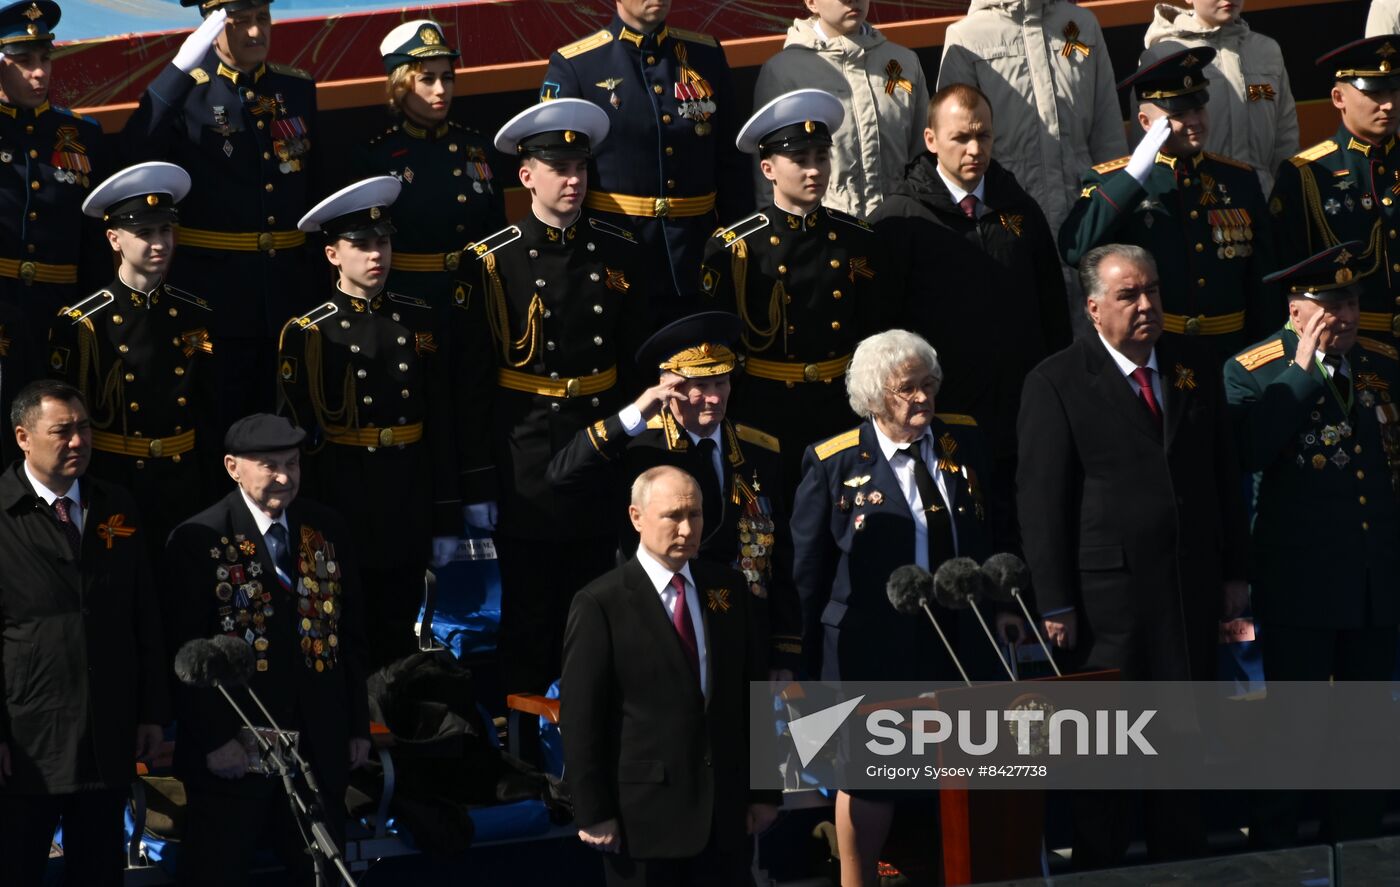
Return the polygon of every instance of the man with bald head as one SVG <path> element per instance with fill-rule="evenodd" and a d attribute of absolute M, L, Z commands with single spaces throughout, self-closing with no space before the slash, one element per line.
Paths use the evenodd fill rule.
<path fill-rule="evenodd" d="M 752 630 L 747 583 L 736 571 L 696 558 L 703 532 L 703 503 L 699 485 L 689 474 L 672 466 L 658 466 L 641 473 L 634 482 L 628 513 L 641 541 L 634 558 L 584 587 L 573 599 L 564 640 L 561 716 L 569 722 L 564 751 L 582 840 L 605 853 L 608 885 L 750 885 L 751 836 L 764 830 L 776 818 L 777 793 L 749 792 L 747 776 L 747 682 L 766 678 L 764 639 Z"/>

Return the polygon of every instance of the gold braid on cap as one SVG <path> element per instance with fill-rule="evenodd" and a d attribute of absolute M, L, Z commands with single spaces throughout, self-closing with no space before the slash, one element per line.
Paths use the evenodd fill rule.
<path fill-rule="evenodd" d="M 669 370 L 687 378 L 694 378 L 721 375 L 732 372 L 736 363 L 736 356 L 728 347 L 719 344 L 703 343 L 679 352 L 660 364 L 660 369 Z"/>

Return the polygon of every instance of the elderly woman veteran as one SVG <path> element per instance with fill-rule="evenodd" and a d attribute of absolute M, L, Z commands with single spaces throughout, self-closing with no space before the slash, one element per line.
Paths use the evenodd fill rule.
<path fill-rule="evenodd" d="M 846 377 L 850 407 L 864 419 L 858 427 L 807 448 L 791 523 L 795 554 L 794 576 L 808 633 L 803 646 L 821 657 L 808 657 L 809 675 L 826 680 L 958 680 L 958 673 L 927 619 L 901 614 L 890 605 L 885 587 L 893 570 L 911 563 L 932 571 L 949 558 L 966 555 L 980 561 L 993 552 L 986 449 L 974 420 L 966 416 L 933 412 L 943 374 L 934 349 L 923 338 L 903 330 L 891 330 L 864 339 L 855 350 Z M 887 794 L 854 796 L 842 791 L 837 798 L 837 837 L 842 849 L 842 884 L 875 884 L 875 866 L 892 818 L 893 806 Z M 930 605 L 971 674 L 987 673 L 981 663 L 992 656 L 986 640 L 970 637 L 977 625 L 959 627 L 958 613 Z M 1015 616 L 997 615 L 999 630 Z"/>

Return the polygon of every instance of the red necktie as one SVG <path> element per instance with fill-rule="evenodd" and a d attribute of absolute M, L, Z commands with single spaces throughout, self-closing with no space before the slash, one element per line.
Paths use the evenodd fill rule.
<path fill-rule="evenodd" d="M 976 196 L 972 194 L 968 194 L 959 201 L 959 205 L 966 217 L 975 221 L 977 200 Z"/>
<path fill-rule="evenodd" d="M 697 677 L 700 673 L 698 646 L 695 629 L 686 600 L 685 579 L 679 574 L 674 574 L 670 584 L 676 594 L 676 598 L 672 614 L 672 621 L 688 659 Z"/>
<path fill-rule="evenodd" d="M 54 511 L 61 529 L 65 536 L 75 559 L 80 558 L 81 546 L 81 534 L 72 519 L 70 508 L 76 504 L 66 496 L 55 499 L 53 503 Z"/>
<path fill-rule="evenodd" d="M 1137 367 L 1130 376 L 1139 386 L 1141 399 L 1152 417 L 1159 431 L 1162 429 L 1162 412 L 1152 386 L 1152 370 L 1147 367 Z"/>

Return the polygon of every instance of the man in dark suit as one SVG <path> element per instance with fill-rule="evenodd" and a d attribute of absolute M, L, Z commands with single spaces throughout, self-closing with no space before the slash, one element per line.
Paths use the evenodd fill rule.
<path fill-rule="evenodd" d="M 39 381 L 17 393 L 10 412 L 17 442 L 25 457 L 0 475 L 0 650 L 5 693 L 0 713 L 0 858 L 4 858 L 6 884 L 41 885 L 55 828 L 62 822 L 66 885 L 121 885 L 124 802 L 138 758 L 148 758 L 158 747 L 169 712 L 166 664 L 152 580 L 134 502 L 127 492 L 84 475 L 91 455 L 91 430 L 87 409 L 78 390 L 58 381 Z"/>
<path fill-rule="evenodd" d="M 741 328 L 738 316 L 724 312 L 705 312 L 674 321 L 655 333 L 640 349 L 636 360 L 643 372 L 659 373 L 660 380 L 618 413 L 585 427 L 552 459 L 547 480 L 561 486 L 609 474 L 611 487 L 619 491 L 619 507 L 638 474 L 657 465 L 674 465 L 698 480 L 704 502 L 705 531 L 700 543 L 700 557 L 741 571 L 756 602 L 753 611 L 758 633 L 770 640 L 769 664 L 774 680 L 791 680 L 800 654 L 801 623 L 791 576 L 792 555 L 777 438 L 748 425 L 731 422 L 726 415 Z M 626 558 L 637 549 L 637 533 L 627 520 L 619 529 L 620 548 Z"/>
<path fill-rule="evenodd" d="M 345 792 L 350 770 L 364 763 L 369 753 L 369 722 L 361 630 L 363 601 L 351 538 L 335 512 L 297 497 L 304 432 L 281 417 L 257 413 L 233 424 L 225 436 L 225 468 L 238 486 L 220 501 L 176 527 L 166 547 L 166 585 L 172 650 L 189 641 L 220 633 L 247 640 L 257 665 L 249 684 L 283 729 L 299 731 L 300 751 L 310 762 L 324 800 L 325 821 L 337 843 L 343 841 Z M 283 788 L 275 779 L 249 773 L 250 759 L 238 735 L 241 721 L 216 689 L 183 688 L 176 698 L 180 732 L 174 764 L 189 797 L 178 878 L 183 885 L 244 884 L 261 834 L 270 829 L 290 866 L 307 865 L 301 840 L 291 822 Z M 232 692 L 245 712 L 258 711 L 245 690 Z"/>
<path fill-rule="evenodd" d="M 1088 251 L 1079 267 L 1088 314 L 1096 332 L 1043 362 L 1027 377 L 1019 418 L 1018 503 L 1023 542 L 1046 632 L 1071 669 L 1119 669 L 1124 680 L 1213 680 L 1219 617 L 1243 609 L 1247 535 L 1239 481 L 1217 361 L 1180 340 L 1162 340 L 1161 291 L 1154 261 L 1141 247 L 1115 244 Z M 1077 811 L 1074 860 L 1087 868 L 1121 861 L 1130 834 L 1102 802 L 1092 828 Z M 1199 813 L 1178 797 L 1184 809 L 1174 820 L 1151 815 L 1166 803 L 1149 805 L 1149 853 L 1180 856 L 1203 849 Z"/>
<path fill-rule="evenodd" d="M 641 474 L 634 484 L 629 514 L 641 540 L 635 558 L 589 584 L 574 597 L 565 634 L 561 722 L 566 723 L 564 751 L 581 839 L 605 852 L 609 885 L 751 885 L 749 836 L 765 830 L 776 817 L 777 794 L 748 791 L 748 682 L 765 679 L 766 657 L 752 627 L 748 586 L 738 573 L 696 558 L 703 533 L 703 506 L 699 484 L 678 468 L 660 465 Z"/>

